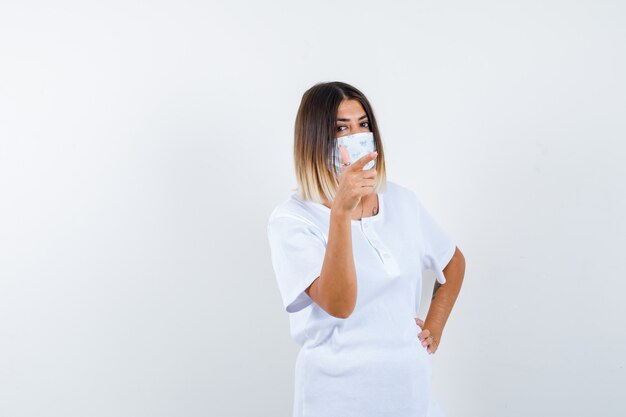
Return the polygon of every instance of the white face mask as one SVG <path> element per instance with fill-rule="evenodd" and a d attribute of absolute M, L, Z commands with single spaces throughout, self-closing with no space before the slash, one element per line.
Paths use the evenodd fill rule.
<path fill-rule="evenodd" d="M 342 145 L 348 151 L 350 164 L 352 164 L 365 155 L 376 150 L 375 147 L 373 132 L 363 132 L 344 136 L 337 138 L 337 149 L 335 149 L 336 155 L 335 160 L 333 162 L 337 168 L 337 172 L 341 175 L 342 163 L 341 150 L 338 145 Z M 375 166 L 376 159 L 374 159 L 365 165 L 363 169 L 370 169 Z"/>

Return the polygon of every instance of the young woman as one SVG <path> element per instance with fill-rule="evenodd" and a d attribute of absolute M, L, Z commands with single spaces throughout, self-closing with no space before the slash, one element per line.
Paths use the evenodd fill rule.
<path fill-rule="evenodd" d="M 371 104 L 359 90 L 343 82 L 318 83 L 304 93 L 296 119 L 294 155 L 298 190 L 272 210 L 267 226 L 273 266 L 285 310 L 289 313 L 292 337 L 301 348 L 296 361 L 293 417 L 435 417 L 444 416 L 431 391 L 432 354 L 437 350 L 446 322 L 461 288 L 465 267 L 464 257 L 453 241 L 427 211 L 413 191 L 386 179 L 383 147 Z M 437 273 L 437 283 L 426 320 L 418 319 L 423 272 L 426 268 Z"/>

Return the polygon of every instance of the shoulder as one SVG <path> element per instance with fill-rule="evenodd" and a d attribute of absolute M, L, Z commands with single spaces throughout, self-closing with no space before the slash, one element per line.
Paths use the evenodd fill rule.
<path fill-rule="evenodd" d="M 400 202 L 404 204 L 409 203 L 413 204 L 419 202 L 416 193 L 411 189 L 398 183 L 391 181 L 387 180 L 386 182 L 387 186 L 385 190 L 384 195 L 386 199 L 385 201 L 394 202 Z"/>
<path fill-rule="evenodd" d="M 414 191 L 409 188 L 398 183 L 394 181 L 387 180 L 386 183 L 387 187 L 385 191 L 386 193 L 399 194 L 407 195 L 408 194 L 414 194 Z"/>
<path fill-rule="evenodd" d="M 307 203 L 299 198 L 296 193 L 292 193 L 288 198 L 284 200 L 274 207 L 269 216 L 267 222 L 267 227 L 269 228 L 273 225 L 279 223 L 286 224 L 291 224 L 295 226 L 303 226 L 305 225 L 316 230 L 319 226 L 316 222 L 315 218 L 312 214 L 311 209 Z"/>

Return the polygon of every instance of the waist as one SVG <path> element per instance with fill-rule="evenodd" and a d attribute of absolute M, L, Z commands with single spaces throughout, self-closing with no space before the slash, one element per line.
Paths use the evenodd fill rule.
<path fill-rule="evenodd" d="M 307 332 L 309 337 L 302 347 L 309 350 L 321 349 L 329 350 L 337 354 L 345 350 L 353 352 L 365 351 L 372 352 L 380 351 L 381 353 L 421 346 L 417 337 L 419 329 L 413 322 L 399 327 L 392 326 L 385 328 L 379 328 L 363 326 L 352 327 L 339 325 Z"/>

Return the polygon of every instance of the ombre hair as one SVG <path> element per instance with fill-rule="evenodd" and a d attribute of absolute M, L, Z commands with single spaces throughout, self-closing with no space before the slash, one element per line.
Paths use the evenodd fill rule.
<path fill-rule="evenodd" d="M 368 116 L 370 130 L 373 134 L 375 149 L 378 153 L 376 159 L 377 178 L 373 191 L 377 193 L 386 189 L 386 173 L 383 146 L 374 113 L 371 105 L 363 93 L 356 88 L 346 83 L 335 81 L 336 82 L 317 83 L 303 94 L 297 114 L 295 123 L 294 148 L 294 161 L 298 195 L 302 199 L 323 203 L 323 200 L 333 201 L 338 187 L 340 173 L 333 162 L 336 156 L 337 148 L 337 132 L 336 128 L 338 107 L 343 100 L 353 99 L 359 101 Z"/>

